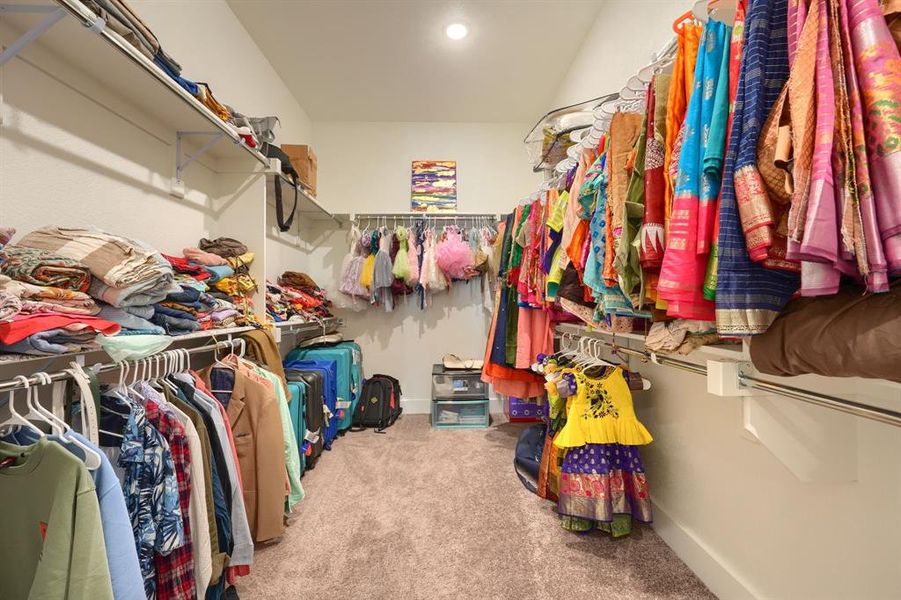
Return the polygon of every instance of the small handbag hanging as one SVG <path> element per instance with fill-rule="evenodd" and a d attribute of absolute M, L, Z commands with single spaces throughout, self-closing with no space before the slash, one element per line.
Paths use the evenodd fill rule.
<path fill-rule="evenodd" d="M 261 149 L 262 153 L 268 158 L 276 158 L 280 160 L 282 173 L 292 180 L 294 189 L 294 204 L 287 219 L 284 214 L 284 210 L 282 192 L 282 182 L 280 176 L 274 176 L 274 183 L 276 206 L 276 217 L 278 226 L 281 232 L 286 232 L 290 230 L 298 204 L 299 175 L 293 166 L 287 154 L 279 147 L 269 143 L 264 143 Z"/>

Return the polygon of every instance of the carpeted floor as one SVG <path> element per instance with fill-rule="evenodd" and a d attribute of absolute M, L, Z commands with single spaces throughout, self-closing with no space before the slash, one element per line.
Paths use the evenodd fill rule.
<path fill-rule="evenodd" d="M 445 599 L 578 599 L 715 598 L 648 525 L 640 528 L 630 538 L 614 541 L 600 533 L 577 535 L 561 530 L 552 505 L 525 490 L 512 470 L 513 451 L 521 426 L 504 422 L 485 430 L 431 430 L 427 416 L 406 415 L 382 436 L 369 431 L 343 435 L 302 480 L 307 494 L 281 542 L 259 547 L 251 575 L 238 581 L 241 599 L 302 598 L 428 600 Z"/>

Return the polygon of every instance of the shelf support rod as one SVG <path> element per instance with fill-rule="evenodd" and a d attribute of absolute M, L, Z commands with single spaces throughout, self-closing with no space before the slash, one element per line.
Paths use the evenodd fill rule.
<path fill-rule="evenodd" d="M 9 12 L 36 13 L 47 14 L 40 22 L 31 29 L 23 34 L 0 53 L 0 67 L 13 58 L 23 49 L 47 31 L 64 17 L 67 12 L 62 7 L 18 5 L 8 4 L 0 4 L 0 13 Z"/>
<path fill-rule="evenodd" d="M 224 132 L 177 131 L 176 148 L 176 181 L 182 182 L 182 175 L 185 169 L 198 159 L 217 143 L 224 136 Z M 182 146 L 182 139 L 191 136 L 210 136 L 211 138 L 198 149 L 195 153 L 191 154 L 183 153 Z"/>

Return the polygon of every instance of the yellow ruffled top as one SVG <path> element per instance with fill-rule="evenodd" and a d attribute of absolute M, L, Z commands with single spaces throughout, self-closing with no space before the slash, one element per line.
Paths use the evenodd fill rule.
<path fill-rule="evenodd" d="M 561 448 L 579 447 L 588 444 L 603 444 L 616 443 L 624 445 L 645 445 L 654 440 L 651 435 L 635 415 L 631 394 L 620 367 L 616 367 L 603 376 L 596 378 L 586 376 L 581 371 L 573 370 L 578 384 L 578 393 L 569 399 L 566 424 L 554 439 L 554 444 Z"/>

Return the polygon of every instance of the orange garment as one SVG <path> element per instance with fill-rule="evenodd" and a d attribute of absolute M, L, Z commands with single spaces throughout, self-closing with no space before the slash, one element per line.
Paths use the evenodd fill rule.
<path fill-rule="evenodd" d="M 664 172 L 666 182 L 664 199 L 665 205 L 664 226 L 667 233 L 675 182 L 671 179 L 669 166 L 673 158 L 673 150 L 684 120 L 692 90 L 695 65 L 702 31 L 701 26 L 687 21 L 678 30 L 677 49 L 667 103 Z"/>
<path fill-rule="evenodd" d="M 622 232 L 630 175 L 628 166 L 642 127 L 643 117 L 642 113 L 618 112 L 613 116 L 610 126 L 607 164 L 608 170 L 608 200 L 606 206 L 606 245 L 603 276 L 610 287 L 617 285 L 618 278 L 614 266 L 614 262 L 618 240 Z"/>

